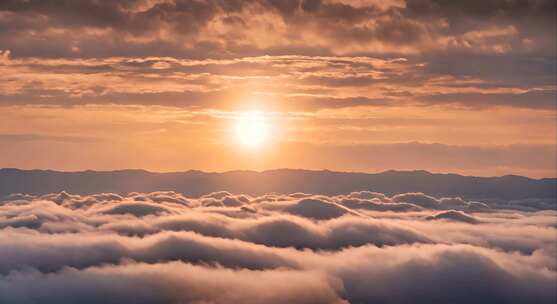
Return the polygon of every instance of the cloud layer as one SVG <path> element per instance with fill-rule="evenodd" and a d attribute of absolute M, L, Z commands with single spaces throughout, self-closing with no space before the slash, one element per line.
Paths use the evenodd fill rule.
<path fill-rule="evenodd" d="M 297 168 L 371 172 L 392 169 L 417 169 L 485 176 L 512 174 L 536 177 L 555 177 L 556 99 L 556 24 L 554 0 L 478 0 L 464 1 L 412 0 L 82 0 L 2 0 L 0 6 L 0 111 L 3 123 L 0 128 L 0 166 L 65 170 L 145 168 L 156 172 L 193 169 L 214 170 Z M 244 111 L 265 111 L 272 127 L 272 140 L 278 155 L 293 155 L 256 164 L 241 149 L 229 143 L 232 121 Z M 397 157 L 385 166 L 367 160 L 377 154 Z M 33 150 L 53 149 L 48 158 L 35 158 Z M 142 151 L 141 158 L 130 156 L 129 149 Z M 207 161 L 206 154 L 227 151 Z M 410 146 L 413 156 L 407 158 L 405 146 Z M 124 151 L 125 155 L 116 155 L 114 151 Z M 525 152 L 539 157 L 524 157 Z"/>
<path fill-rule="evenodd" d="M 55 0 L 41 1 L 7 0 L 0 5 L 2 32 L 0 37 L 7 42 L 6 46 L 25 56 L 80 56 L 97 57 L 110 53 L 133 55 L 145 54 L 170 56 L 184 53 L 190 56 L 215 56 L 246 55 L 263 51 L 276 54 L 294 51 L 312 53 L 344 53 L 348 52 L 413 53 L 429 50 L 448 50 L 476 53 L 505 53 L 514 50 L 533 50 L 550 52 L 556 47 L 544 38 L 554 21 L 555 2 L 542 0 L 510 1 L 490 0 L 486 2 L 473 1 L 465 4 L 432 0 L 420 1 L 398 1 L 297 0 L 287 1 L 262 0 L 252 1 L 205 0 L 201 1 L 175 0 L 130 0 L 103 2 L 90 0 L 75 2 L 67 2 Z M 51 41 L 43 43 L 36 36 L 50 37 Z"/>
<path fill-rule="evenodd" d="M 504 1 L 472 1 L 467 4 L 430 0 L 357 1 L 337 0 L 248 1 L 240 0 L 129 0 L 102 2 L 90 0 L 71 2 L 54 0 L 42 1 L 8 0 L 0 3 L 0 66 L 6 70 L 0 104 L 161 104 L 184 107 L 228 108 L 255 90 L 281 101 L 281 108 L 313 109 L 363 106 L 385 106 L 411 103 L 453 105 L 476 108 L 500 106 L 551 110 L 555 108 L 555 2 L 550 0 Z"/>
<path fill-rule="evenodd" d="M 147 193 L 131 193 L 125 196 L 108 193 L 80 196 L 64 192 L 38 196 L 15 194 L 0 202 L 0 303 L 91 303 L 106 302 L 169 303 L 199 302 L 220 303 L 238 302 L 249 303 L 367 303 L 372 302 L 391 303 L 428 302 L 553 303 L 556 299 L 557 266 L 555 262 L 557 218 L 555 203 L 527 201 L 496 203 L 469 202 L 458 198 L 436 198 L 420 193 L 408 193 L 389 196 L 374 192 L 355 192 L 348 195 L 328 196 L 299 193 L 288 195 L 269 194 L 262 196 L 237 195 L 222 191 L 191 199 L 174 191 Z"/>

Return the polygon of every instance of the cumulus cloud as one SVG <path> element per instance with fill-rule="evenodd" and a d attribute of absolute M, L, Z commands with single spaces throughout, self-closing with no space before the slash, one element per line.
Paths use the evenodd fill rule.
<path fill-rule="evenodd" d="M 427 220 L 446 220 L 462 222 L 473 224 L 475 224 L 479 222 L 477 219 L 461 211 L 451 210 L 450 210 L 442 212 L 426 217 Z"/>
<path fill-rule="evenodd" d="M 255 197 L 220 191 L 192 199 L 175 192 L 76 195 L 64 192 L 45 195 L 10 195 L 0 207 L 0 302 L 37 303 L 60 303 L 118 301 L 181 303 L 185 302 L 306 303 L 341 303 L 368 302 L 399 303 L 436 301 L 458 303 L 480 302 L 529 303 L 534 298 L 540 303 L 555 302 L 557 273 L 555 238 L 557 213 L 553 210 L 509 209 L 517 204 L 470 202 L 457 197 L 436 198 L 422 193 L 409 193 L 393 195 L 365 191 L 335 196 L 314 195 L 302 193 L 288 195 L 272 194 Z"/>
<path fill-rule="evenodd" d="M 303 199 L 285 208 L 284 210 L 290 213 L 304 217 L 316 219 L 330 219 L 339 217 L 351 212 L 351 210 L 334 203 L 332 203 L 318 199 L 306 198 L 308 199 Z"/>

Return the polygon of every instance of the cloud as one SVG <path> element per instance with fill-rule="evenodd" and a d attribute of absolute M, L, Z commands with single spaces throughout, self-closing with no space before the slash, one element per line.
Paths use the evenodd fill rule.
<path fill-rule="evenodd" d="M 131 214 L 139 217 L 149 215 L 154 215 L 167 212 L 170 212 L 170 210 L 166 208 L 151 204 L 138 202 L 131 202 L 127 203 L 122 203 L 116 206 L 112 206 L 105 210 L 100 211 L 106 214 Z"/>
<path fill-rule="evenodd" d="M 0 79 L 0 105 L 43 104 L 62 106 L 92 104 L 132 104 L 229 109 L 251 96 L 254 88 L 278 101 L 282 109 L 311 111 L 361 106 L 375 107 L 404 106 L 408 104 L 458 106 L 467 108 L 514 107 L 549 111 L 555 109 L 555 38 L 555 33 L 554 2 L 549 0 L 507 1 L 491 0 L 482 6 L 453 4 L 436 1 L 284 1 L 236 1 L 126 0 L 103 3 L 90 0 L 71 3 L 56 1 L 25 1 L 9 0 L 0 5 L 0 63 L 6 72 Z"/>
<path fill-rule="evenodd" d="M 355 210 L 360 209 L 380 211 L 393 211 L 397 212 L 412 211 L 416 211 L 421 210 L 421 207 L 417 205 L 409 203 L 385 203 L 381 202 L 377 199 L 368 200 L 352 199 L 343 199 L 340 203 L 347 207 Z"/>
<path fill-rule="evenodd" d="M 198 198 L 188 198 L 179 193 L 166 191 L 149 193 L 75 195 L 64 192 L 40 196 L 13 195 L 0 206 L 0 302 L 42 303 L 71 303 L 75 301 L 133 301 L 178 303 L 192 301 L 225 302 L 230 301 L 280 303 L 284 302 L 319 303 L 371 302 L 398 303 L 439 301 L 458 303 L 480 302 L 529 303 L 534 296 L 540 304 L 555 302 L 557 272 L 555 241 L 555 210 L 537 211 L 501 209 L 515 204 L 469 202 L 457 197 L 436 198 L 419 192 L 389 196 L 382 193 L 363 191 L 346 195 L 330 196 L 297 193 L 290 195 L 269 194 L 258 197 L 233 194 L 224 191 L 211 193 Z M 408 209 L 386 208 L 404 204 L 414 206 Z M 478 203 L 484 208 L 470 208 Z M 221 204 L 206 204 L 207 200 Z"/>
<path fill-rule="evenodd" d="M 112 302 L 157 303 L 183 303 L 198 302 L 221 303 L 239 302 L 246 303 L 282 303 L 289 302 L 312 303 L 347 303 L 338 296 L 339 284 L 322 273 L 309 271 L 283 270 L 253 271 L 222 268 L 214 268 L 177 262 L 147 264 L 127 263 L 120 265 L 93 267 L 82 270 L 68 268 L 53 274 L 46 274 L 35 271 L 14 272 L 0 279 L 0 300 L 7 302 L 28 303 L 71 303 L 75 302 L 86 303 Z"/>
<path fill-rule="evenodd" d="M 432 247 L 397 247 L 381 250 L 358 249 L 353 252 L 344 252 L 339 255 L 344 264 L 335 269 L 338 275 L 343 278 L 345 290 L 351 302 L 376 302 L 395 303 L 443 301 L 458 303 L 480 301 L 511 303 L 529 303 L 538 293 L 542 296 L 536 299 L 544 303 L 552 300 L 555 289 L 552 285 L 555 279 L 554 275 L 531 272 L 530 266 L 538 258 L 533 256 L 524 260 L 520 259 L 511 262 L 508 256 L 488 250 L 464 246 L 445 247 L 437 245 Z M 520 265 L 519 260 L 529 265 Z M 485 282 L 477 278 L 486 278 Z"/>
<path fill-rule="evenodd" d="M 405 194 L 401 194 L 393 196 L 393 201 L 398 202 L 402 202 L 411 203 L 425 208 L 432 209 L 437 209 L 441 207 L 439 201 L 433 197 L 426 195 L 422 193 L 407 193 Z"/>
<path fill-rule="evenodd" d="M 318 219 L 330 219 L 339 217 L 351 212 L 350 210 L 336 204 L 317 199 L 307 198 L 308 199 L 303 199 L 297 202 L 292 205 L 285 208 L 285 211 L 293 214 L 309 218 Z"/>
<path fill-rule="evenodd" d="M 477 224 L 479 221 L 475 218 L 461 211 L 452 210 L 448 210 L 426 217 L 427 220 L 447 220 L 468 223 L 473 224 Z"/>
<path fill-rule="evenodd" d="M 532 108 L 547 109 L 551 110 L 556 108 L 557 104 L 556 100 L 557 96 L 556 92 L 552 90 L 533 90 L 522 93 L 452 93 L 420 96 L 422 97 L 418 98 L 426 103 L 434 104 L 435 103 L 443 103 L 448 104 L 452 103 L 459 104 L 470 107 L 487 107 L 495 105 L 503 105 L 522 108 Z"/>
<path fill-rule="evenodd" d="M 198 107 L 223 110 L 234 109 L 247 99 L 265 96 L 265 104 L 270 109 L 297 111 L 310 111 L 356 107 L 433 106 L 458 106 L 470 109 L 508 107 L 550 110 L 554 108 L 555 91 L 551 86 L 555 79 L 549 61 L 543 63 L 507 58 L 517 70 L 494 71 L 488 67 L 497 61 L 497 66 L 509 66 L 508 62 L 501 62 L 502 58 L 466 58 L 477 63 L 485 70 L 470 71 L 468 66 L 446 69 L 448 63 L 427 62 L 433 59 L 347 56 L 316 56 L 296 55 L 274 56 L 253 56 L 229 59 L 165 57 L 150 56 L 141 57 L 118 57 L 79 59 L 63 58 L 54 59 L 11 58 L 7 55 L 1 63 L 8 73 L 0 76 L 1 83 L 0 105 L 85 105 L 89 104 L 160 105 L 188 108 Z M 56 137 L 52 135 L 32 134 L 4 134 L 12 139 L 28 140 L 48 137 L 58 140 L 80 139 L 71 135 Z M 439 61 L 449 60 L 453 64 L 454 59 L 440 56 Z M 68 77 L 79 78 L 79 82 L 71 81 Z M 507 75 L 523 75 L 514 79 Z M 256 95 L 253 90 L 254 85 L 258 87 Z M 155 68 L 163 64 L 165 69 Z"/>
<path fill-rule="evenodd" d="M 215 56 L 231 53 L 246 56 L 255 52 L 276 53 L 312 49 L 312 42 L 321 46 L 321 53 L 344 52 L 373 52 L 413 53 L 434 49 L 473 49 L 470 51 L 499 52 L 522 47 L 520 39 L 529 38 L 539 44 L 544 43 L 535 31 L 550 32 L 554 19 L 551 13 L 555 7 L 552 1 L 538 1 L 506 2 L 491 0 L 485 6 L 453 4 L 436 1 L 391 1 L 383 3 L 375 1 L 364 2 L 336 1 L 185 1 L 125 1 L 106 3 L 87 1 L 62 5 L 56 1 L 5 1 L 0 8 L 4 13 L 0 22 L 6 29 L 0 33 L 13 53 L 29 56 L 82 56 L 97 57 L 107 51 L 138 55 L 147 52 L 165 56 L 183 53 L 200 57 L 204 50 Z M 29 31 L 40 31 L 40 36 L 50 36 L 53 40 L 40 43 Z M 25 49 L 24 46 L 41 46 L 36 50 Z M 485 30 L 485 20 L 489 21 L 492 29 Z M 18 40 L 11 38 L 14 33 L 18 33 Z M 61 29 L 61 33 L 50 30 L 52 28 Z M 496 30 L 508 28 L 516 29 L 512 31 Z M 263 39 L 269 34 L 273 39 Z M 103 46 L 95 48 L 95 42 Z M 186 25 L 184 19 L 191 20 Z M 227 50 L 219 55 L 220 50 Z"/>

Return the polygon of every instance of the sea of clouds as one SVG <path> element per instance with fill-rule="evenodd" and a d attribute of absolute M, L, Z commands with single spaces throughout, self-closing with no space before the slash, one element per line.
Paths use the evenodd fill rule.
<path fill-rule="evenodd" d="M 288 195 L 270 194 L 258 197 L 218 192 L 193 199 L 174 192 L 130 193 L 126 196 L 104 193 L 82 196 L 63 192 L 39 196 L 18 194 L 10 196 L 0 203 L 0 303 L 392 303 L 555 303 L 557 299 L 557 213 L 554 203 L 536 200 L 490 204 L 454 198 L 436 198 L 420 193 L 408 193 L 391 196 L 373 192 L 356 192 L 346 195 L 328 196 L 297 193 Z"/>

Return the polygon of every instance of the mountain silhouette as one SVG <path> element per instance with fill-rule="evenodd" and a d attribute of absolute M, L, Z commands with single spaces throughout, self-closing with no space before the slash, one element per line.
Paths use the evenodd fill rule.
<path fill-rule="evenodd" d="M 249 171 L 232 171 L 220 173 L 213 173 L 198 171 L 193 171 L 165 173 L 158 173 L 141 170 L 62 172 L 49 170 L 25 170 L 6 168 L 0 170 L 0 197 L 13 193 L 22 193 L 38 195 L 63 191 L 78 194 L 90 194 L 104 192 L 110 192 L 124 194 L 131 192 L 174 191 L 195 197 L 211 192 L 224 190 L 234 193 L 243 193 L 253 195 L 259 195 L 267 193 L 291 193 L 300 192 L 316 194 L 334 195 L 366 190 L 380 192 L 390 195 L 409 192 L 421 192 L 438 197 L 445 196 L 459 196 L 466 199 L 498 199 L 555 198 L 557 194 L 557 178 L 534 179 L 511 175 L 496 177 L 477 177 L 454 174 L 436 174 L 425 171 L 387 171 L 380 173 L 358 173 L 285 169 L 270 170 L 261 172 Z"/>

